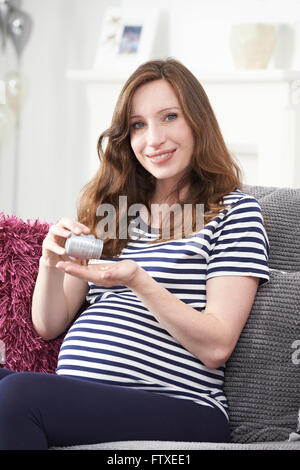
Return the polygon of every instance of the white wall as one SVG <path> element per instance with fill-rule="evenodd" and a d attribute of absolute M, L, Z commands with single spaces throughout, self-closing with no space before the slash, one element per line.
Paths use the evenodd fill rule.
<path fill-rule="evenodd" d="M 21 132 L 19 195 L 16 213 L 25 218 L 39 218 L 55 221 L 63 215 L 75 216 L 76 199 L 81 188 L 87 182 L 86 165 L 86 153 L 89 146 L 88 140 L 89 128 L 85 90 L 84 85 L 67 80 L 65 76 L 67 70 L 92 67 L 105 7 L 123 4 L 127 8 L 149 6 L 149 0 L 23 0 L 21 7 L 32 16 L 34 23 L 33 33 L 25 50 L 23 60 L 23 72 L 28 79 L 29 87 L 28 95 L 23 108 Z M 169 43 L 169 55 L 175 56 L 191 68 L 216 69 L 233 68 L 228 42 L 229 25 L 234 22 L 266 21 L 278 23 L 286 23 L 294 28 L 296 39 L 293 50 L 285 46 L 284 53 L 278 48 L 269 67 L 280 67 L 284 60 L 287 67 L 300 69 L 300 0 L 184 0 L 151 0 L 151 5 L 162 9 L 168 18 L 165 40 Z M 8 169 L 13 155 L 13 141 L 4 149 L 0 150 L 0 209 L 7 213 L 12 211 L 11 202 L 12 176 Z M 11 63 L 0 62 L 0 79 L 5 67 L 13 67 Z"/>

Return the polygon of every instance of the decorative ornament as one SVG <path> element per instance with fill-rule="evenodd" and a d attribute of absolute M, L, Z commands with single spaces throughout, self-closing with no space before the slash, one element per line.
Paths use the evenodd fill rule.
<path fill-rule="evenodd" d="M 263 69 L 267 67 L 274 51 L 276 43 L 276 30 L 275 26 L 271 24 L 255 23 L 251 24 L 238 24 L 231 26 L 230 43 L 233 57 L 235 64 L 238 69 Z"/>
<path fill-rule="evenodd" d="M 6 90 L 6 99 L 8 104 L 17 114 L 21 107 L 25 99 L 27 91 L 27 82 L 24 77 L 19 73 L 15 71 L 12 71 L 5 74 L 4 79 Z"/>
<path fill-rule="evenodd" d="M 20 60 L 23 50 L 27 43 L 29 39 L 31 33 L 32 27 L 32 21 L 30 16 L 26 13 L 20 10 L 16 9 L 10 13 L 8 21 L 8 32 L 11 37 L 17 53 L 18 59 Z"/>
<path fill-rule="evenodd" d="M 21 3 L 21 0 L 0 0 L 0 28 L 2 35 L 2 49 L 4 50 L 6 46 L 6 42 L 8 33 L 8 21 L 10 13 L 15 9 L 19 8 Z"/>

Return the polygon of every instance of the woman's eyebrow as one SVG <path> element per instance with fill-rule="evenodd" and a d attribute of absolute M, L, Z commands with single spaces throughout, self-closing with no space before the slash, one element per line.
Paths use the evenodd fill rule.
<path fill-rule="evenodd" d="M 167 111 L 176 109 L 180 110 L 181 109 L 177 106 L 173 106 L 165 108 L 164 108 L 157 111 L 155 114 L 160 114 Z M 130 115 L 130 119 L 138 118 L 142 118 L 144 116 L 140 115 L 134 114 L 136 115 Z"/>

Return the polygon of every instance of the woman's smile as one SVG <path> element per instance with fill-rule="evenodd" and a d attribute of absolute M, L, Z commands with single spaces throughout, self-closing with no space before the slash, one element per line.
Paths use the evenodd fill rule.
<path fill-rule="evenodd" d="M 173 156 L 176 151 L 176 149 L 172 150 L 170 150 L 158 152 L 148 155 L 146 155 L 151 161 L 152 163 L 157 164 L 163 164 L 169 161 Z"/>

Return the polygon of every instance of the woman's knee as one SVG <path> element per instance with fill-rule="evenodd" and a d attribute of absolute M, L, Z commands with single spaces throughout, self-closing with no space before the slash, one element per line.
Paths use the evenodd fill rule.
<path fill-rule="evenodd" d="M 33 409 L 36 402 L 36 397 L 38 393 L 35 382 L 32 378 L 31 374 L 23 373 L 14 373 L 7 376 L 0 381 L 0 416 L 9 414 L 10 415 L 18 414 L 21 412 L 28 411 L 28 409 Z"/>
<path fill-rule="evenodd" d="M 47 442 L 43 427 L 43 422 L 40 411 L 40 405 L 37 400 L 39 394 L 38 387 L 38 382 L 34 376 L 28 373 L 15 373 L 7 376 L 0 381 L 0 450 L 5 449 L 32 449 L 47 448 Z"/>

